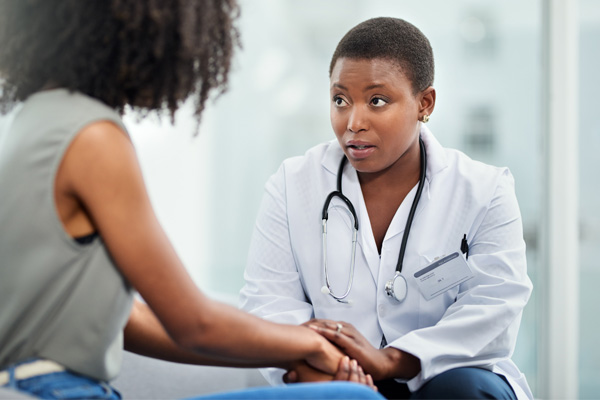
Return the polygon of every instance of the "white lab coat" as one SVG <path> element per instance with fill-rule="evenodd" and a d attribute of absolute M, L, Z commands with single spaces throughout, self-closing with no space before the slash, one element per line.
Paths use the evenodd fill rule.
<path fill-rule="evenodd" d="M 283 323 L 300 324 L 314 317 L 345 321 L 352 324 L 378 349 L 384 336 L 387 345 L 411 353 L 421 360 L 421 372 L 407 383 L 411 392 L 419 389 L 426 381 L 443 372 L 458 367 L 475 366 L 489 369 L 506 377 L 520 399 L 533 397 L 525 378 L 510 358 L 514 350 L 523 309 L 530 296 L 532 285 L 527 275 L 521 216 L 515 195 L 513 178 L 508 169 L 494 167 L 472 160 L 459 151 L 443 148 L 424 124 L 420 130 L 428 157 L 425 182 L 408 240 L 403 269 L 408 282 L 408 295 L 401 304 L 385 294 L 385 283 L 394 275 L 403 233 L 416 190 L 415 186 L 398 209 L 386 233 L 379 256 L 356 172 L 348 162 L 343 173 L 342 190 L 354 205 L 359 221 L 359 229 L 354 282 L 349 297 L 353 304 L 342 304 L 320 291 L 325 282 L 322 258 L 322 208 L 327 195 L 336 188 L 336 174 L 343 153 L 336 141 L 312 147 L 304 156 L 287 159 L 268 182 L 254 232 L 245 274 L 246 284 L 240 294 L 241 307 L 257 316 Z M 476 276 L 427 302 L 417 287 L 412 275 L 438 257 L 458 251 L 465 233 L 469 244 L 468 264 Z M 328 227 L 328 259 L 329 279 L 335 294 L 345 293 L 349 277 L 351 246 L 351 222 L 340 201 L 334 200 L 330 208 Z M 264 375 L 272 384 L 281 383 L 282 370 L 270 369 Z"/>

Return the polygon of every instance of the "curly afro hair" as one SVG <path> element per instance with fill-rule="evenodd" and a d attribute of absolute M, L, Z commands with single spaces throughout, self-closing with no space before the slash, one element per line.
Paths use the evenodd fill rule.
<path fill-rule="evenodd" d="M 190 96 L 194 97 L 198 121 L 210 94 L 214 89 L 220 94 L 227 89 L 227 79 L 233 52 L 239 45 L 239 34 L 235 24 L 240 9 L 234 0 L 0 0 L 0 110 L 5 111 L 35 92 L 47 87 L 60 87 L 84 93 L 100 100 L 121 113 L 127 104 L 143 116 L 151 111 L 169 113 L 172 119 L 179 105 Z"/>
<path fill-rule="evenodd" d="M 434 75 L 434 61 L 433 52 L 429 41 L 421 31 L 413 25 L 401 19 L 385 17 L 368 19 L 354 27 L 342 38 L 333 54 L 329 70 L 330 77 L 337 60 L 341 58 L 364 59 L 373 59 L 380 58 L 390 60 L 398 64 L 401 69 L 412 83 L 413 90 L 415 94 L 433 85 Z"/>

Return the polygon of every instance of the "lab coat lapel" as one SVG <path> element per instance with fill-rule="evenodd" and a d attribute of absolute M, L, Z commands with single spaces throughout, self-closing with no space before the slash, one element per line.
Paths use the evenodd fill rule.
<path fill-rule="evenodd" d="M 417 190 L 417 185 L 415 185 L 408 194 L 400 206 L 397 210 L 387 230 L 384 238 L 384 242 L 404 232 L 409 213 Z M 422 195 L 418 205 L 417 211 L 415 215 L 422 209 L 422 204 L 421 202 L 424 196 Z M 425 187 L 423 193 L 425 193 Z"/>
<path fill-rule="evenodd" d="M 359 217 L 359 244 L 373 278 L 375 282 L 377 282 L 379 273 L 380 259 L 371 226 L 370 220 L 356 171 L 352 168 L 350 171 L 355 180 L 352 184 L 352 192 L 353 198 L 350 200 L 357 205 Z"/>

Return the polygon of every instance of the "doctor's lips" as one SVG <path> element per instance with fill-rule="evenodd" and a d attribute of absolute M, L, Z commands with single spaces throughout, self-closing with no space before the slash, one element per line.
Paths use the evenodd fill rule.
<path fill-rule="evenodd" d="M 371 154 L 375 150 L 375 146 L 372 145 L 367 142 L 360 141 L 356 140 L 352 140 L 348 142 L 347 141 L 346 146 L 350 154 L 353 158 L 358 159 L 364 158 Z"/>

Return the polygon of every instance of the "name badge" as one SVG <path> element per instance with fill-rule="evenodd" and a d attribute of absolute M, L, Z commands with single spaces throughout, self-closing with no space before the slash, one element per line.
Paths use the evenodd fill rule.
<path fill-rule="evenodd" d="M 414 274 L 418 286 L 422 294 L 428 301 L 454 287 L 474 277 L 474 275 L 465 259 L 458 251 L 449 255 L 437 260 Z"/>

